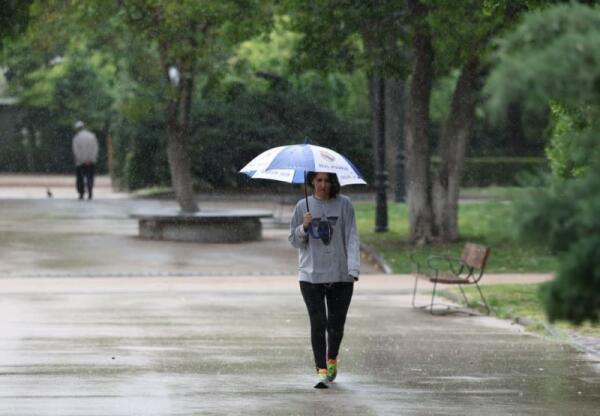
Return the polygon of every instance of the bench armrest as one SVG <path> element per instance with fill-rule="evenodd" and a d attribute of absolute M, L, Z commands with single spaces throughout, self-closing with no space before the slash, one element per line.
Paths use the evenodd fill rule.
<path fill-rule="evenodd" d="M 463 265 L 460 258 L 450 256 L 432 255 L 427 258 L 427 265 L 430 270 L 434 271 L 436 275 L 442 272 L 449 272 L 457 276 L 460 275 L 463 268 Z"/>

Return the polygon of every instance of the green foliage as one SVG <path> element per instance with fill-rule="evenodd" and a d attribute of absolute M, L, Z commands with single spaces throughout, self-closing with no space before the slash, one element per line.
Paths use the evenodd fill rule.
<path fill-rule="evenodd" d="M 467 158 L 465 161 L 465 167 L 462 184 L 463 186 L 472 187 L 481 187 L 493 185 L 500 186 L 509 186 L 522 185 L 529 177 L 538 175 L 547 172 L 548 168 L 547 161 L 543 158 L 511 157 L 483 157 L 481 158 Z"/>
<path fill-rule="evenodd" d="M 368 92 L 366 74 L 364 70 L 358 69 L 350 73 L 343 73 L 333 72 L 326 74 L 321 74 L 314 71 L 307 71 L 300 74 L 292 80 L 294 88 L 313 98 L 313 101 L 319 103 L 326 108 L 335 113 L 338 117 L 349 120 L 359 120 L 365 123 L 370 123 L 370 112 L 368 100 Z"/>
<path fill-rule="evenodd" d="M 571 3 L 550 8 L 527 16 L 515 32 L 509 35 L 501 42 L 499 52 L 500 62 L 490 78 L 491 106 L 501 113 L 502 107 L 519 96 L 529 109 L 553 104 L 554 127 L 553 139 L 548 151 L 556 178 L 548 190 L 521 204 L 520 228 L 521 234 L 531 240 L 543 242 L 559 256 L 560 267 L 555 280 L 545 286 L 544 297 L 547 313 L 551 320 L 564 319 L 579 324 L 587 320 L 598 322 L 600 312 L 600 245 L 597 237 L 600 233 L 600 148 L 597 138 L 600 133 L 600 124 L 597 117 L 600 111 L 600 8 Z"/>
<path fill-rule="evenodd" d="M 270 33 L 260 35 L 252 39 L 242 42 L 237 48 L 235 55 L 229 63 L 233 68 L 232 72 L 237 74 L 244 83 L 252 89 L 259 89 L 265 92 L 270 85 L 268 81 L 256 77 L 256 71 L 264 71 L 284 76 L 292 73 L 291 60 L 295 48 L 300 40 L 301 36 L 287 28 L 289 24 L 289 16 L 275 16 L 273 28 Z M 262 84 L 257 88 L 253 88 L 251 82 L 255 83 L 259 82 Z"/>
<path fill-rule="evenodd" d="M 597 103 L 600 92 L 600 14 L 597 7 L 593 8 L 572 3 L 528 14 L 521 25 L 498 41 L 497 64 L 489 78 L 486 87 L 487 94 L 491 96 L 489 104 L 495 114 L 503 117 L 504 111 L 511 102 L 519 100 L 529 111 L 539 111 L 547 107 L 550 100 L 573 107 Z"/>
<path fill-rule="evenodd" d="M 549 321 L 554 321 L 560 319 L 564 319 L 579 325 L 587 320 L 593 323 L 598 323 L 600 319 L 600 237 L 592 235 L 573 241 L 568 251 L 560 257 L 560 267 L 555 280 L 548 284 L 544 285 L 542 293 L 547 309 Z"/>
<path fill-rule="evenodd" d="M 406 25 L 408 13 L 404 4 L 391 0 L 375 2 L 367 2 L 359 0 L 346 0 L 341 2 L 336 0 L 288 0 L 283 2 L 285 12 L 291 16 L 291 28 L 302 35 L 293 62 L 296 67 L 303 70 L 310 68 L 325 72 L 332 70 L 351 72 L 358 68 L 392 77 L 404 78 L 408 71 L 409 62 L 405 47 L 407 39 Z"/>
<path fill-rule="evenodd" d="M 169 172 L 166 153 L 166 137 L 164 133 L 164 122 L 161 111 L 150 111 L 142 117 L 120 117 L 114 128 L 113 143 L 115 151 L 115 157 L 113 161 L 113 181 L 120 187 L 133 190 L 157 185 L 164 186 L 169 185 Z"/>
<path fill-rule="evenodd" d="M 355 206 L 360 238 L 362 242 L 374 247 L 385 259 L 395 273 L 409 273 L 413 271 L 410 256 L 414 254 L 418 259 L 424 259 L 430 255 L 442 255 L 459 256 L 466 240 L 489 245 L 492 250 L 486 269 L 489 272 L 504 273 L 527 272 L 551 272 L 557 267 L 556 259 L 542 243 L 517 242 L 516 227 L 513 213 L 515 208 L 505 201 L 497 202 L 465 203 L 460 205 L 459 214 L 459 224 L 461 232 L 461 241 L 454 243 L 433 245 L 421 247 L 415 247 L 408 244 L 408 214 L 405 204 L 393 204 L 389 206 L 389 233 L 374 233 L 374 203 L 355 202 Z"/>
<path fill-rule="evenodd" d="M 555 103 L 551 105 L 552 117 L 552 139 L 546 150 L 554 175 L 561 178 L 568 178 L 582 176 L 590 164 L 600 156 L 593 146 L 590 153 L 590 146 L 582 146 L 582 142 L 589 142 L 595 138 L 585 136 L 595 135 L 597 130 L 597 114 L 595 114 L 594 108 L 589 106 L 570 109 Z"/>
<path fill-rule="evenodd" d="M 264 92 L 240 92 L 226 100 L 197 101 L 194 108 L 194 123 L 189 144 L 194 180 L 198 188 L 231 188 L 248 186 L 249 179 L 237 171 L 262 151 L 274 146 L 303 142 L 304 136 L 309 136 L 313 143 L 334 148 L 352 159 L 367 177 L 371 177 L 371 153 L 366 126 L 359 123 L 341 120 L 331 112 L 324 109 L 311 97 L 296 90 L 275 90 Z M 115 138 L 121 156 L 118 164 L 117 179 L 128 189 L 168 184 L 168 172 L 163 140 L 164 122 L 159 114 L 150 115 L 142 119 L 136 120 L 124 118 L 116 129 Z"/>
<path fill-rule="evenodd" d="M 522 120 L 523 134 L 517 148 L 513 148 L 515 140 L 509 136 L 506 123 L 493 123 L 483 102 L 478 102 L 476 106 L 472 136 L 469 142 L 468 154 L 475 157 L 489 156 L 504 156 L 508 155 L 521 156 L 542 155 L 547 139 L 548 116 L 544 113 L 540 114 L 520 113 Z M 430 102 L 431 126 L 431 138 L 434 146 L 438 142 L 441 129 L 449 114 L 452 97 L 460 72 L 452 69 L 447 75 L 438 77 L 434 81 Z M 507 181 L 496 182 L 506 184 L 515 183 L 511 178 Z"/>
<path fill-rule="evenodd" d="M 258 34 L 271 24 L 270 3 L 258 0 L 246 0 L 234 2 L 224 2 L 216 0 L 199 2 L 192 0 L 139 0 L 137 1 L 119 2 L 114 10 L 108 7 L 104 10 L 93 9 L 93 12 L 88 14 L 90 19 L 100 16 L 107 18 L 113 13 L 118 17 L 122 28 L 127 35 L 145 43 L 145 48 L 156 49 L 158 60 L 154 61 L 154 70 L 166 81 L 168 76 L 167 72 L 170 67 L 176 67 L 182 80 L 193 80 L 200 72 L 218 78 L 222 67 L 231 54 L 232 48 L 241 42 Z M 169 83 L 163 84 L 165 99 L 173 98 L 177 93 L 177 89 Z"/>
<path fill-rule="evenodd" d="M 88 126 L 96 130 L 102 129 L 110 115 L 112 103 L 111 89 L 108 84 L 108 79 L 102 76 L 102 68 L 94 67 L 94 55 L 90 56 L 75 54 L 67 56 L 63 63 L 55 65 L 60 71 L 60 67 L 64 67 L 64 75 L 51 80 L 53 93 L 51 100 L 44 107 L 60 116 L 60 124 L 72 126 L 72 120 L 80 119 L 85 120 Z M 28 103 L 27 96 L 24 96 L 24 103 Z M 38 106 L 35 102 L 31 105 Z"/>
<path fill-rule="evenodd" d="M 31 154 L 26 152 L 27 144 L 25 141 L 19 124 L 24 115 L 16 105 L 0 105 L 0 166 L 4 170 L 11 172 L 17 172 L 23 169 L 27 169 L 32 167 Z"/>
<path fill-rule="evenodd" d="M 71 139 L 74 133 L 72 127 L 75 120 L 82 120 L 100 137 L 101 147 L 99 166 L 102 171 L 105 161 L 104 140 L 109 119 L 111 115 L 113 98 L 109 80 L 112 76 L 112 68 L 105 65 L 101 56 L 86 49 L 84 45 L 74 45 L 66 50 L 66 55 L 49 63 L 43 61 L 44 54 L 29 54 L 30 48 L 19 49 L 20 43 L 11 44 L 11 71 L 13 75 L 11 86 L 20 99 L 19 108 L 24 114 L 18 129 L 27 129 L 29 137 L 18 143 L 14 137 L 12 149 L 18 153 L 11 156 L 17 159 L 27 157 L 27 163 L 16 164 L 12 163 L 3 164 L 3 169 L 14 171 L 71 172 L 73 168 L 73 160 L 71 146 Z"/>
<path fill-rule="evenodd" d="M 489 305 L 492 315 L 500 318 L 515 321 L 522 323 L 527 320 L 533 322 L 533 326 L 527 328 L 535 330 L 540 327 L 546 322 L 546 318 L 540 294 L 540 284 L 494 284 L 492 285 L 486 285 L 482 289 Z M 475 287 L 464 287 L 465 292 L 470 300 L 478 300 L 479 294 Z M 458 289 L 454 290 L 450 289 L 457 297 L 463 304 L 463 300 Z"/>
<path fill-rule="evenodd" d="M 500 318 L 518 322 L 522 324 L 527 324 L 527 329 L 547 333 L 549 328 L 541 294 L 543 285 L 537 284 L 495 284 L 486 286 L 482 289 L 490 306 L 492 315 Z M 576 326 L 562 322 L 552 327 L 551 336 L 563 336 L 574 330 L 578 333 L 596 337 L 600 335 L 600 325 L 594 324 Z M 464 289 L 469 299 L 477 299 L 479 295 L 475 287 L 465 287 Z M 457 299 L 463 299 L 458 289 L 451 289 Z"/>
<path fill-rule="evenodd" d="M 266 92 L 273 84 L 278 83 L 280 87 L 291 86 L 294 90 L 303 92 L 322 102 L 322 104 L 342 118 L 368 118 L 369 113 L 365 71 L 360 69 L 345 74 L 333 69 L 327 73 L 323 73 L 313 70 L 299 72 L 292 63 L 294 51 L 303 36 L 289 29 L 290 23 L 290 16 L 276 16 L 274 26 L 270 33 L 258 36 L 241 44 L 232 58 L 228 61 L 229 67 L 223 85 L 234 83 L 242 83 L 248 90 Z M 267 74 L 273 77 L 270 81 L 256 74 Z"/>
<path fill-rule="evenodd" d="M 430 112 L 431 122 L 436 125 L 443 125 L 443 124 L 447 118 L 450 111 L 450 106 L 456 83 L 460 74 L 458 70 L 455 70 L 447 75 L 436 79 L 433 85 L 430 101 Z"/>
<path fill-rule="evenodd" d="M 0 51 L 2 48 L 4 40 L 15 36 L 26 29 L 29 19 L 29 6 L 32 2 L 32 0 L 0 0 Z"/>
<path fill-rule="evenodd" d="M 598 239 L 600 232 L 600 220 L 598 216 L 600 209 L 600 165 L 596 163 L 587 168 L 586 175 L 556 182 L 550 190 L 538 193 L 535 197 L 521 203 L 519 223 L 522 236 L 528 240 L 541 241 L 548 245 L 552 251 L 558 254 L 560 266 L 555 281 L 547 285 L 544 292 L 548 316 L 551 320 L 565 319 L 578 324 L 588 319 L 593 322 L 598 322 L 600 307 L 600 245 Z"/>
<path fill-rule="evenodd" d="M 428 8 L 427 21 L 432 37 L 435 54 L 435 63 L 438 73 L 446 73 L 454 68 L 459 67 L 473 55 L 480 54 L 487 48 L 487 42 L 493 32 L 498 31 L 510 18 L 502 8 L 492 8 L 486 5 L 486 1 L 472 0 L 453 2 L 450 8 L 447 3 L 436 0 L 421 0 Z M 518 0 L 513 0 L 513 8 L 524 2 Z"/>
<path fill-rule="evenodd" d="M 525 186 L 541 182 L 539 177 L 549 173 L 548 163 L 545 158 L 537 157 L 470 157 L 465 159 L 464 171 L 461 185 L 465 187 L 512 186 Z M 432 170 L 435 171 L 439 165 L 439 158 L 432 158 Z"/>
<path fill-rule="evenodd" d="M 193 134 L 191 146 L 194 155 L 205 155 L 201 158 L 193 157 L 193 161 L 203 161 L 195 166 L 198 175 L 205 178 L 214 185 L 244 183 L 247 178 L 237 173 L 249 160 L 270 147 L 302 142 L 305 136 L 310 137 L 313 143 L 333 148 L 344 154 L 356 163 L 364 174 L 370 177 L 372 156 L 367 131 L 367 126 L 349 121 L 344 121 L 322 107 L 320 102 L 309 95 L 296 91 L 273 90 L 265 93 L 249 94 L 242 94 L 218 106 L 213 104 L 202 107 L 194 130 L 200 134 Z"/>
<path fill-rule="evenodd" d="M 107 59 L 107 55 L 91 47 L 84 34 L 91 30 L 79 24 L 77 14 L 70 8 L 71 2 L 47 1 L 33 1 L 29 10 L 30 20 L 27 32 L 7 44 L 4 65 L 8 68 L 7 75 L 11 93 L 19 98 L 18 105 L 25 115 L 18 129 L 26 129 L 32 138 L 23 140 L 21 152 L 27 155 L 28 163 L 20 164 L 18 171 L 33 170 L 48 172 L 71 172 L 73 168 L 73 159 L 71 147 L 71 139 L 74 133 L 72 128 L 74 121 L 81 119 L 99 136 L 101 149 L 99 164 L 101 171 L 105 166 L 105 139 L 113 109 L 114 91 L 112 82 L 115 77 L 115 66 Z"/>
<path fill-rule="evenodd" d="M 556 169 L 562 177 L 556 181 L 553 188 L 527 203 L 523 210 L 526 214 L 522 219 L 522 229 L 524 234 L 541 241 L 546 241 L 555 252 L 560 253 L 560 267 L 556 281 L 546 287 L 544 293 L 550 319 L 565 319 L 579 324 L 587 319 L 597 322 L 600 309 L 600 280 L 598 276 L 598 246 L 597 236 L 600 230 L 600 222 L 597 214 L 600 207 L 600 165 L 597 158 L 598 152 L 597 135 L 592 135 L 598 129 L 589 129 L 586 123 L 573 123 L 572 117 L 564 128 L 565 136 L 560 136 L 563 153 L 559 154 L 555 143 L 552 151 L 562 157 L 554 159 L 566 161 L 563 165 L 563 170 Z"/>

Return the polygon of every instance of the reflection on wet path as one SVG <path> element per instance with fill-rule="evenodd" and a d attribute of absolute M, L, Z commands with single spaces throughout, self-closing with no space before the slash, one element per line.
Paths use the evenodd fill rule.
<path fill-rule="evenodd" d="M 330 390 L 319 391 L 312 388 L 311 356 L 305 310 L 295 282 L 270 290 L 254 280 L 245 287 L 241 281 L 230 289 L 201 284 L 193 290 L 164 290 L 154 287 L 148 279 L 136 278 L 126 292 L 112 286 L 99 291 L 64 290 L 51 284 L 43 290 L 25 286 L 22 291 L 2 294 L 0 303 L 0 415 L 72 415 L 95 414 L 120 415 L 258 414 L 265 415 L 448 415 L 565 414 L 594 415 L 600 407 L 600 376 L 581 355 L 566 344 L 523 333 L 518 328 L 489 318 L 459 317 L 437 317 L 409 308 L 410 294 L 385 290 L 363 290 L 357 286 L 342 347 L 339 379 Z"/>
<path fill-rule="evenodd" d="M 262 241 L 233 244 L 207 244 L 148 240 L 138 239 L 138 225 L 136 220 L 129 218 L 131 214 L 143 212 L 158 212 L 175 209 L 174 201 L 155 200 L 111 199 L 84 201 L 61 199 L 43 200 L 28 199 L 0 200 L 0 277 L 79 276 L 171 276 L 192 275 L 197 276 L 276 275 L 297 273 L 297 251 L 287 241 L 287 222 L 279 224 L 265 223 Z M 205 209 L 260 208 L 274 211 L 279 205 L 271 202 L 257 202 L 221 201 L 202 204 Z M 361 270 L 363 274 L 378 272 L 373 265 L 364 261 Z"/>

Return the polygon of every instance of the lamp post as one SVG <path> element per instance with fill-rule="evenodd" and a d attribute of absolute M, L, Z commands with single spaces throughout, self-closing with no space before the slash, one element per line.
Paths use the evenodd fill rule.
<path fill-rule="evenodd" d="M 399 94 L 400 96 L 398 112 L 400 121 L 400 127 L 398 130 L 398 137 L 396 159 L 394 169 L 396 169 L 396 177 L 395 202 L 406 202 L 406 179 L 405 170 L 406 166 L 405 153 L 404 122 L 405 116 L 405 104 L 406 100 L 405 93 L 405 82 L 401 80 Z"/>
<path fill-rule="evenodd" d="M 385 79 L 377 75 L 374 80 L 374 86 L 373 90 L 376 109 L 374 120 L 375 140 L 375 181 L 376 195 L 375 232 L 388 232 L 387 199 L 386 191 L 388 184 L 387 178 L 388 176 L 385 167 Z"/>

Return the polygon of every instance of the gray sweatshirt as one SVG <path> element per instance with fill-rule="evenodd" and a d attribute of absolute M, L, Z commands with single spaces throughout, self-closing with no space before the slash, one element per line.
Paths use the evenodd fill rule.
<path fill-rule="evenodd" d="M 296 204 L 291 222 L 289 240 L 292 245 L 299 249 L 299 280 L 313 283 L 350 282 L 359 277 L 360 267 L 360 251 L 354 211 L 351 201 L 347 196 L 338 195 L 337 197 L 326 201 L 317 200 L 312 196 L 308 197 L 309 207 L 313 217 L 312 231 L 315 236 L 319 236 L 319 228 L 324 238 L 315 238 L 303 230 L 303 217 L 306 211 L 306 203 L 304 198 Z M 326 226 L 328 221 L 330 227 Z"/>
<path fill-rule="evenodd" d="M 96 163 L 98 154 L 98 142 L 96 136 L 91 132 L 85 129 L 78 132 L 73 139 L 72 146 L 75 159 L 75 164 L 78 166 L 87 163 Z"/>

